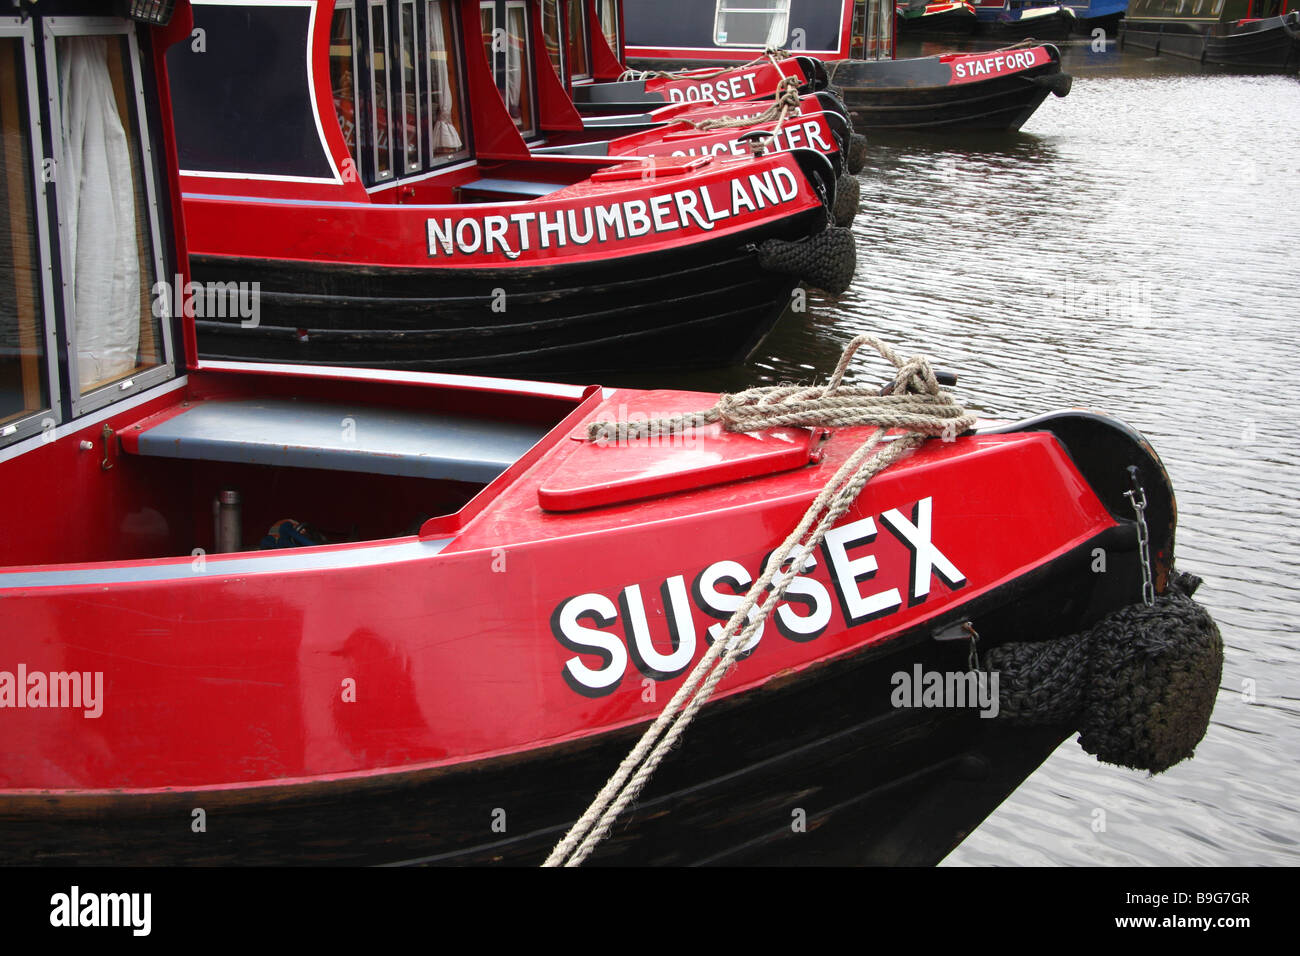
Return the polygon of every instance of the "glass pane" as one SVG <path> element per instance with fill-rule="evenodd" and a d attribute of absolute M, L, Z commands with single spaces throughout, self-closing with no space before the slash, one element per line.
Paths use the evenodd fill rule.
<path fill-rule="evenodd" d="M 464 127 L 461 108 L 460 73 L 456 49 L 447 42 L 455 36 L 452 23 L 450 5 L 440 2 L 430 2 L 428 6 L 428 70 L 430 78 L 430 92 L 429 109 L 432 152 L 435 159 L 455 154 L 465 149 Z"/>
<path fill-rule="evenodd" d="M 388 34 L 385 4 L 372 4 L 370 11 L 370 68 L 373 80 L 372 124 L 375 138 L 376 178 L 386 178 L 392 175 L 391 138 L 387 64 Z"/>
<path fill-rule="evenodd" d="M 715 39 L 718 44 L 760 47 L 784 47 L 788 32 L 789 0 L 718 0 L 715 30 Z"/>
<path fill-rule="evenodd" d="M 332 91 L 336 111 L 346 144 L 354 162 L 358 160 L 356 133 L 354 66 L 353 51 L 353 11 L 349 9 L 337 9 L 333 16 L 329 54 Z"/>
<path fill-rule="evenodd" d="M 559 0 L 543 0 L 541 10 L 541 17 L 543 37 L 548 55 L 557 74 L 562 78 L 564 77 L 561 50 L 559 7 Z"/>
<path fill-rule="evenodd" d="M 129 41 L 125 36 L 63 36 L 55 41 L 65 151 L 57 173 L 60 214 L 65 230 L 67 268 L 64 277 L 75 336 L 77 377 L 83 394 L 163 363 L 163 343 L 160 319 L 154 315 L 153 288 L 158 279 L 148 212 L 146 184 L 135 105 Z"/>
<path fill-rule="evenodd" d="M 610 48 L 616 55 L 619 53 L 618 40 L 617 5 L 616 0 L 601 0 L 598 4 L 598 14 L 604 36 Z"/>
<path fill-rule="evenodd" d="M 491 70 L 495 75 L 496 69 L 496 62 L 493 49 L 493 36 L 495 29 L 495 8 L 489 4 L 481 7 L 480 11 L 481 31 L 485 54 Z"/>
<path fill-rule="evenodd" d="M 407 172 L 422 170 L 420 150 L 420 99 L 417 83 L 417 56 L 414 2 L 404 2 L 400 8 L 400 46 L 402 85 L 402 122 L 404 167 Z"/>
<path fill-rule="evenodd" d="M 587 26 L 584 0 L 568 0 L 568 21 L 569 25 L 568 46 L 571 74 L 575 77 L 588 77 L 591 73 L 589 61 L 589 45 L 587 39 Z"/>
<path fill-rule="evenodd" d="M 507 21 L 505 86 L 504 97 L 511 116 L 519 128 L 527 134 L 534 130 L 530 85 L 527 72 L 528 58 L 526 15 L 522 4 L 512 4 L 508 6 L 506 16 Z"/>
<path fill-rule="evenodd" d="M 27 106 L 27 88 L 21 39 L 0 37 L 0 131 L 3 137 L 0 159 L 0 261 L 6 264 L 0 271 L 0 439 L 5 426 L 50 406 L 45 345 L 45 319 L 41 295 L 41 276 L 34 202 L 36 188 L 32 165 L 32 143 Z"/>

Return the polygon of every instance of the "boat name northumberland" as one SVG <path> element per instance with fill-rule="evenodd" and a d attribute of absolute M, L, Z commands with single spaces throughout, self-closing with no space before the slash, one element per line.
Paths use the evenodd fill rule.
<path fill-rule="evenodd" d="M 680 230 L 712 231 L 718 223 L 745 214 L 789 203 L 800 194 L 794 173 L 779 165 L 764 172 L 662 194 L 607 203 L 472 216 L 431 218 L 427 221 L 429 257 L 503 254 L 512 259 L 531 249 L 551 249 L 627 240 Z M 725 201 L 720 201 L 710 186 L 730 187 Z"/>

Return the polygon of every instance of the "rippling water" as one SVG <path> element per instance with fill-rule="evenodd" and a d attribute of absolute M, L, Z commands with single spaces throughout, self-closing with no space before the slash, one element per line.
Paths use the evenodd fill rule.
<path fill-rule="evenodd" d="M 1069 740 L 947 860 L 947 864 L 1294 864 L 1300 861 L 1300 635 L 1300 442 L 1292 413 L 1300 404 L 1300 287 L 1300 83 L 1293 77 L 1213 74 L 1195 65 L 1078 45 L 1064 51 L 1076 83 L 1067 99 L 1049 98 L 1019 135 L 987 139 L 894 138 L 874 141 L 856 225 L 860 268 L 850 292 L 782 323 L 746 366 L 683 379 L 681 385 L 731 389 L 760 381 L 824 379 L 848 338 L 872 331 L 961 375 L 957 395 L 983 414 L 1007 417 L 1084 405 L 1125 419 L 1149 436 L 1170 471 L 1179 499 L 1178 565 L 1206 578 L 1197 596 L 1218 620 L 1227 646 L 1223 680 L 1211 728 L 1193 760 L 1154 777 L 1099 764 Z M 1094 831 L 1097 808 L 1105 813 L 1105 831 Z"/>

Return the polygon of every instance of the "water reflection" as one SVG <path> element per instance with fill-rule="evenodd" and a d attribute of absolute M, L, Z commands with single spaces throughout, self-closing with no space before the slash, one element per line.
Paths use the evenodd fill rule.
<path fill-rule="evenodd" d="M 959 397 L 984 414 L 1017 418 L 1060 407 L 1089 406 L 1118 416 L 1144 431 L 1160 451 L 1180 496 L 1179 564 L 1207 579 L 1199 595 L 1221 623 L 1227 648 L 1222 690 L 1210 731 L 1194 760 L 1155 778 L 1104 766 L 1068 742 L 949 859 L 948 863 L 1192 864 L 1300 861 L 1294 793 L 1300 792 L 1300 636 L 1300 445 L 1290 413 L 1300 401 L 1296 252 L 1300 247 L 1300 82 L 1283 76 L 1225 76 L 1173 58 L 1091 51 L 1086 42 L 1065 47 L 1066 69 L 1077 76 L 1071 95 L 1047 101 L 1020 135 L 1002 140 L 874 139 L 858 220 L 859 272 L 851 289 L 836 301 L 811 299 L 812 312 L 787 317 L 745 366 L 680 376 L 657 385 L 733 389 L 757 382 L 824 380 L 849 337 L 869 330 L 960 374 Z"/>

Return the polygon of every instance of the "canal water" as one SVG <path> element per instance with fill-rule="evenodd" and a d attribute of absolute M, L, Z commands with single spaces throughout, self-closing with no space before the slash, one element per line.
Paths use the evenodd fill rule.
<path fill-rule="evenodd" d="M 861 179 L 863 204 L 855 225 L 860 265 L 851 290 L 836 300 L 812 299 L 808 313 L 788 315 L 745 365 L 654 384 L 727 390 L 776 381 L 823 381 L 849 338 L 870 331 L 959 374 L 958 398 L 984 415 L 1013 418 L 1064 407 L 1088 407 L 1118 416 L 1143 431 L 1162 455 L 1179 497 L 1178 564 L 1206 579 L 1197 597 L 1211 609 L 1226 639 L 1225 668 L 1212 725 L 1194 759 L 1155 777 L 1100 764 L 1069 740 L 945 861 L 948 865 L 1027 864 L 1300 864 L 1300 395 L 1300 84 L 1295 77 L 1230 75 L 1132 50 L 1095 52 L 1086 41 L 1062 46 L 1066 71 L 1076 77 L 1069 97 L 1048 99 L 1019 134 L 995 137 L 876 137 Z M 935 51 L 900 48 L 899 57 Z M 877 366 L 863 380 L 886 378 Z"/>

